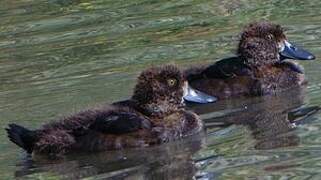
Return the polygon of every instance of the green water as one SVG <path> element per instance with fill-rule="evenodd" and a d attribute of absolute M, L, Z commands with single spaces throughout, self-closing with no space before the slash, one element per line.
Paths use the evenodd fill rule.
<path fill-rule="evenodd" d="M 151 0 L 99 0 L 95 1 L 75 0 L 1 0 L 0 5 L 0 123 L 2 130 L 0 130 L 0 169 L 1 179 L 21 178 L 56 179 L 77 179 L 81 178 L 96 179 L 116 178 L 121 179 L 189 179 L 193 177 L 201 179 L 320 179 L 321 171 L 321 112 L 304 118 L 294 128 L 290 121 L 292 116 L 287 113 L 296 108 L 304 109 L 321 105 L 321 78 L 319 57 L 315 62 L 301 62 L 305 69 L 307 78 L 310 82 L 306 90 L 302 92 L 296 90 L 271 97 L 222 101 L 211 106 L 191 107 L 201 114 L 208 128 L 205 134 L 179 142 L 151 148 L 77 156 L 54 162 L 39 161 L 31 162 L 20 149 L 8 141 L 4 129 L 8 123 L 15 122 L 32 128 L 54 119 L 88 107 L 123 99 L 130 96 L 137 74 L 147 66 L 169 63 L 175 63 L 182 67 L 202 63 L 208 63 L 232 55 L 235 51 L 239 33 L 244 25 L 255 20 L 265 19 L 281 24 L 287 29 L 287 36 L 291 41 L 303 46 L 317 56 L 321 57 L 321 1 L 317 0 L 252 1 L 248 0 L 175 0 L 171 1 Z"/>

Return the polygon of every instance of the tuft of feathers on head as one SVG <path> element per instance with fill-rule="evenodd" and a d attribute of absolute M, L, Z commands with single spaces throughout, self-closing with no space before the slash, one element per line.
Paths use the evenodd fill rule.
<path fill-rule="evenodd" d="M 262 38 L 268 40 L 280 41 L 284 39 L 286 39 L 286 37 L 284 33 L 284 30 L 280 25 L 265 21 L 260 21 L 262 22 L 254 22 L 245 27 L 245 28 L 241 35 L 241 41 L 246 39 L 249 38 Z"/>
<path fill-rule="evenodd" d="M 141 72 L 141 73 L 138 77 L 138 83 L 142 82 L 141 81 L 141 80 L 146 81 L 151 81 L 156 79 L 158 80 L 163 79 L 167 77 L 178 77 L 182 78 L 182 74 L 179 68 L 175 65 L 171 64 L 167 64 L 167 65 L 152 67 L 145 70 Z"/>

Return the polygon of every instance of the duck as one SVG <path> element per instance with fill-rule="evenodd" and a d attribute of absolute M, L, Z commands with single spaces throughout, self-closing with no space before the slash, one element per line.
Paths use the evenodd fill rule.
<path fill-rule="evenodd" d="M 260 21 L 251 23 L 245 27 L 241 35 L 236 56 L 220 60 L 210 65 L 198 66 L 187 68 L 184 73 L 191 87 L 208 95 L 216 97 L 218 99 L 224 99 L 242 96 L 260 96 L 277 93 L 288 89 L 301 86 L 307 84 L 304 74 L 304 68 L 295 62 L 289 60 L 314 60 L 315 56 L 311 53 L 290 43 L 286 36 L 282 27 L 278 24 L 266 21 Z"/>
<path fill-rule="evenodd" d="M 14 123 L 9 124 L 6 129 L 9 140 L 32 155 L 46 155 L 50 157 L 58 157 L 69 153 L 78 152 L 90 152 L 131 148 L 146 147 L 176 140 L 201 132 L 203 125 L 201 120 L 194 112 L 185 110 L 183 96 L 187 96 L 190 90 L 181 70 L 173 64 L 157 67 L 152 67 L 145 70 L 138 76 L 136 85 L 132 97 L 126 100 L 115 102 L 111 104 L 84 110 L 66 117 L 50 122 L 35 130 L 31 130 Z M 196 97 L 194 92 L 193 97 Z"/>

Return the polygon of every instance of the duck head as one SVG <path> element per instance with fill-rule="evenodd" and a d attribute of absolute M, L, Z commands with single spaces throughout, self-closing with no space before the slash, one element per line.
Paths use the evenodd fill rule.
<path fill-rule="evenodd" d="M 193 92 L 187 83 L 182 73 L 176 66 L 172 65 L 166 65 L 159 67 L 153 67 L 148 69 L 144 71 L 139 75 L 132 99 L 137 102 L 138 106 L 147 114 L 145 115 L 154 116 L 152 115 L 160 116 L 168 114 L 181 108 L 184 104 L 183 96 L 187 96 Z M 193 94 L 195 98 L 189 100 L 193 101 L 193 100 L 197 102 L 197 99 L 202 100 L 208 102 L 211 96 L 202 96 L 203 94 L 197 94 Z M 210 99 L 210 100 L 215 101 L 215 98 Z"/>
<path fill-rule="evenodd" d="M 268 22 L 256 22 L 247 26 L 241 35 L 241 39 L 239 44 L 238 51 L 239 56 L 247 63 L 251 65 L 258 66 L 277 63 L 283 61 L 284 59 L 305 60 L 311 60 L 315 59 L 315 56 L 309 52 L 305 50 L 295 46 L 291 43 L 287 39 L 281 26 L 279 25 Z"/>

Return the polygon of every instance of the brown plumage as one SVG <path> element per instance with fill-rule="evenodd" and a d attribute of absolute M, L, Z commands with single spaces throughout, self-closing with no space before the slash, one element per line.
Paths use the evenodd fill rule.
<path fill-rule="evenodd" d="M 182 98 L 187 84 L 180 71 L 176 66 L 170 65 L 151 68 L 142 72 L 139 77 L 132 98 L 128 100 L 114 103 L 110 106 L 99 108 L 86 110 L 81 112 L 45 125 L 41 128 L 36 130 L 30 130 L 15 124 L 9 124 L 9 128 L 6 129 L 10 140 L 27 151 L 28 153 L 43 154 L 53 156 L 61 155 L 69 152 L 80 151 L 96 151 L 120 149 L 124 148 L 149 146 L 174 140 L 199 132 L 202 128 L 202 123 L 198 116 L 192 112 L 184 110 Z"/>
<path fill-rule="evenodd" d="M 283 51 L 289 44 L 281 26 L 267 22 L 257 22 L 249 25 L 244 29 L 239 43 L 236 57 L 229 58 L 221 60 L 212 65 L 194 70 L 194 67 L 186 70 L 185 73 L 190 84 L 194 88 L 221 99 L 239 96 L 255 96 L 271 94 L 291 88 L 302 85 L 306 83 L 303 72 L 303 68 L 294 62 L 284 61 L 284 58 L 288 58 L 291 56 L 282 56 Z M 302 51 L 306 57 L 290 57 L 293 59 L 306 59 L 310 60 L 315 59 L 313 55 L 303 50 Z"/>

